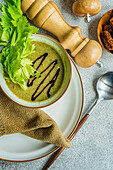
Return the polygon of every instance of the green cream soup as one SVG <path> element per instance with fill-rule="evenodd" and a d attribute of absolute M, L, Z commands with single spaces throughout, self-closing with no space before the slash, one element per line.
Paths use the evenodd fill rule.
<path fill-rule="evenodd" d="M 62 61 L 59 55 L 53 48 L 46 44 L 41 42 L 35 41 L 31 42 L 36 45 L 36 52 L 28 56 L 33 62 L 33 66 L 41 75 L 42 76 L 38 78 L 34 77 L 31 76 L 29 80 L 26 81 L 28 87 L 27 90 L 24 90 L 20 88 L 20 86 L 11 82 L 7 82 L 7 84 L 9 88 L 15 95 L 24 100 L 34 102 L 34 101 L 36 102 L 46 100 L 54 95 L 60 88 L 63 81 L 64 73 L 64 69 Z"/>

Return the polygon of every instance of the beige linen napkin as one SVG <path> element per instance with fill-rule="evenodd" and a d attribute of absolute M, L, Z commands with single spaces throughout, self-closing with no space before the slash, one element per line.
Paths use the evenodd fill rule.
<path fill-rule="evenodd" d="M 3 93 L 1 89 L 0 90 L 0 136 L 9 134 L 18 133 L 22 133 L 36 139 L 46 142 L 54 144 L 58 146 L 69 148 L 71 145 L 68 139 L 62 135 L 62 134 L 58 126 L 54 120 L 50 117 L 43 111 L 39 109 L 35 109 L 25 108 L 13 102 Z"/>

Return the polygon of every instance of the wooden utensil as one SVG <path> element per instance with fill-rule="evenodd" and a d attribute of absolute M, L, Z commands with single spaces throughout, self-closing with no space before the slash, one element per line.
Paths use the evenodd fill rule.
<path fill-rule="evenodd" d="M 91 18 L 90 20 L 89 16 L 93 16 L 98 14 L 101 10 L 101 4 L 99 0 L 75 0 L 75 2 L 73 4 L 72 9 L 75 14 L 79 16 L 83 16 L 81 17 L 85 16 L 85 20 L 86 22 L 90 22 Z"/>
<path fill-rule="evenodd" d="M 62 147 L 59 149 L 53 154 L 52 155 L 49 159 L 47 163 L 45 165 L 42 170 L 47 170 L 53 163 L 63 151 L 65 148 Z M 78 126 L 73 134 L 69 140 L 71 141 L 80 129 L 88 118 L 89 118 L 89 114 L 86 114 L 81 120 Z"/>
<path fill-rule="evenodd" d="M 59 40 L 62 45 L 65 49 L 69 49 L 71 52 L 71 54 L 74 58 L 77 64 L 82 67 L 89 67 L 96 63 L 98 61 L 102 54 L 102 49 L 98 42 L 94 41 L 95 40 L 90 40 L 87 38 L 82 37 L 81 33 L 81 29 L 78 27 L 73 27 L 68 24 L 64 19 L 61 14 L 60 11 L 55 3 L 49 0 L 22 0 L 22 9 L 25 14 L 26 12 L 27 17 L 32 20 L 33 20 L 36 25 L 45 29 L 48 31 L 49 31 L 58 37 Z"/>

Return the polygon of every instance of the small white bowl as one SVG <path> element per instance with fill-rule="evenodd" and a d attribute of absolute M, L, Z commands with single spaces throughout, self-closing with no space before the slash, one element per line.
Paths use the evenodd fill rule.
<path fill-rule="evenodd" d="M 49 45 L 54 49 L 55 49 L 60 56 L 62 60 L 64 67 L 64 78 L 61 86 L 57 93 L 50 98 L 46 100 L 39 102 L 29 102 L 22 99 L 21 99 L 14 94 L 8 87 L 4 78 L 3 77 L 3 69 L 1 63 L 0 66 L 0 85 L 5 94 L 13 101 L 18 104 L 22 106 L 33 108 L 41 108 L 52 104 L 62 97 L 63 93 L 64 94 L 68 87 L 71 79 L 71 65 L 69 57 L 65 49 L 54 39 L 46 35 L 40 34 L 33 34 L 32 39 L 33 37 L 33 41 L 37 41 L 45 43 Z"/>

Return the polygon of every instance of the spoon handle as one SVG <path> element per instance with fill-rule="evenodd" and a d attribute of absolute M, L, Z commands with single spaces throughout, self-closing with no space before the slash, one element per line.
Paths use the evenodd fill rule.
<path fill-rule="evenodd" d="M 86 113 L 86 114 L 91 115 L 92 112 L 99 103 L 99 102 L 103 100 L 102 98 L 97 98 L 93 103 L 88 109 Z"/>
<path fill-rule="evenodd" d="M 65 148 L 63 147 L 61 147 L 53 154 L 52 155 L 49 159 L 45 165 L 42 170 L 47 170 L 54 162 L 63 151 Z M 89 118 L 89 114 L 86 114 L 81 120 L 79 123 L 78 127 L 76 129 L 73 133 L 71 137 L 68 139 L 71 141 L 80 129 L 88 118 Z"/>

